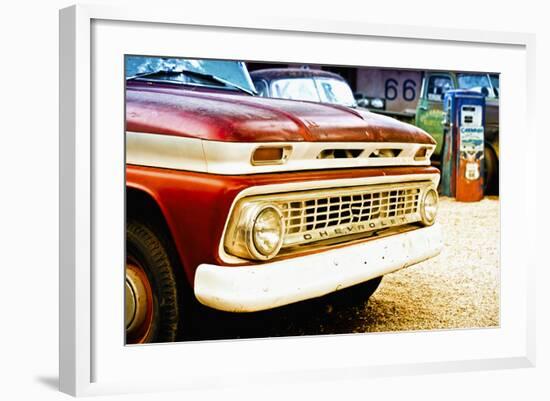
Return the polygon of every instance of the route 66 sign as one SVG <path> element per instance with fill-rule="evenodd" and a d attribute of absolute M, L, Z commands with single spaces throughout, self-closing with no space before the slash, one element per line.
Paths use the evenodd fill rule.
<path fill-rule="evenodd" d="M 480 171 L 479 164 L 477 163 L 467 163 L 466 165 L 465 178 L 469 180 L 477 180 L 480 176 Z"/>
<path fill-rule="evenodd" d="M 480 178 L 480 161 L 484 156 L 483 142 L 484 134 L 484 127 L 460 127 L 460 158 L 466 161 L 465 179 L 470 180 L 476 180 Z"/>

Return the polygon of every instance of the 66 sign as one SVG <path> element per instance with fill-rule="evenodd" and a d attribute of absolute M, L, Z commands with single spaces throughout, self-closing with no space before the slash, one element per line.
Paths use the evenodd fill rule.
<path fill-rule="evenodd" d="M 374 68 L 366 68 L 358 71 L 357 82 L 357 92 L 361 92 L 366 94 L 371 97 L 378 97 L 386 100 L 386 110 L 399 113 L 415 111 L 421 87 L 422 72 L 418 71 L 407 71 L 386 69 Z"/>
<path fill-rule="evenodd" d="M 392 78 L 388 78 L 385 82 L 385 97 L 386 101 L 396 100 L 400 94 L 404 100 L 408 101 L 412 101 L 416 99 L 417 95 L 417 82 L 411 79 L 405 79 L 402 83 L 401 93 L 399 90 L 399 83 L 396 79 Z"/>

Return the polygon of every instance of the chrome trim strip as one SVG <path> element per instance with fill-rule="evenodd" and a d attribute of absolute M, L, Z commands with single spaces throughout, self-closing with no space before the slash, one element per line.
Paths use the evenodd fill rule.
<path fill-rule="evenodd" d="M 199 139 L 167 135 L 133 132 L 129 131 L 126 134 L 126 158 L 128 164 L 228 175 L 340 168 L 396 166 L 426 166 L 431 164 L 429 158 L 435 149 L 435 145 L 429 145 L 413 143 L 367 142 L 267 142 L 259 143 L 208 141 Z M 291 148 L 285 163 L 252 165 L 251 158 L 254 151 L 259 145 Z M 350 158 L 318 158 L 321 152 L 332 149 L 362 149 L 363 151 L 359 156 Z M 384 149 L 400 149 L 398 157 L 371 157 L 372 154 Z M 416 161 L 414 155 L 422 147 L 428 147 L 426 158 Z"/>
<path fill-rule="evenodd" d="M 202 172 L 207 172 L 207 165 L 204 150 L 201 141 L 194 138 L 189 138 L 133 132 L 126 132 L 126 163 L 135 165 Z"/>

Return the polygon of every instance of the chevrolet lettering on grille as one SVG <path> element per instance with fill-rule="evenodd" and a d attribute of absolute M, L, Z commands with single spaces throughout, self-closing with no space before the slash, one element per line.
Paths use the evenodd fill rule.
<path fill-rule="evenodd" d="M 306 233 L 302 235 L 303 240 L 308 242 L 324 240 L 330 238 L 377 230 L 411 223 L 419 220 L 419 216 L 400 216 L 398 217 L 392 218 L 375 222 L 363 223 L 354 223 L 328 230 L 319 230 Z M 291 236 L 283 243 L 291 245 L 293 237 Z"/>

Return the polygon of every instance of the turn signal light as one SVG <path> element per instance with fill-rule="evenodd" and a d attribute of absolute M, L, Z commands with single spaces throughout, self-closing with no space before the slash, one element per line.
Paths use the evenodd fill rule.
<path fill-rule="evenodd" d="M 252 155 L 251 162 L 254 165 L 262 165 L 281 164 L 285 163 L 288 158 L 290 154 L 291 148 L 290 146 L 274 146 L 272 147 L 260 147 L 255 150 Z"/>

